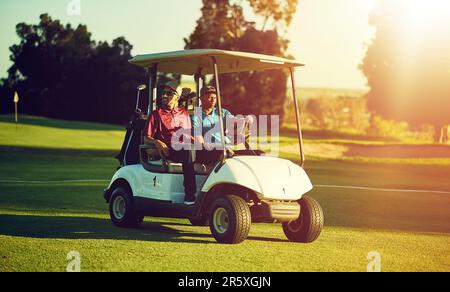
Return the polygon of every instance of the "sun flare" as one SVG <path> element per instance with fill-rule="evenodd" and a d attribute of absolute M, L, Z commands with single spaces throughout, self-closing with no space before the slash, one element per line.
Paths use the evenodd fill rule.
<path fill-rule="evenodd" d="M 390 41 L 396 48 L 402 59 L 410 63 L 422 52 L 426 51 L 430 54 L 436 53 L 440 49 L 445 50 L 450 37 L 450 0 L 379 0 L 378 13 L 385 16 L 383 21 L 376 24 L 379 26 L 383 26 L 388 30 L 392 32 L 391 35 L 396 37 Z M 411 69 L 404 66 L 406 70 Z"/>
<path fill-rule="evenodd" d="M 446 0 L 403 0 L 399 1 L 396 1 L 399 6 L 397 11 L 402 11 L 398 16 L 398 20 L 401 25 L 407 27 L 411 33 L 413 33 L 425 31 L 429 33 L 438 33 L 447 28 L 450 24 L 450 1 Z"/>

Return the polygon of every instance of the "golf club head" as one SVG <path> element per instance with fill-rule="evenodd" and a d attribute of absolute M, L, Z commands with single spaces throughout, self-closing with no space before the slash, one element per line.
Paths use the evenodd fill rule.
<path fill-rule="evenodd" d="M 139 85 L 137 88 L 138 91 L 141 91 L 146 89 L 147 87 L 147 86 L 143 84 L 144 85 Z"/>
<path fill-rule="evenodd" d="M 187 95 L 181 96 L 179 101 L 180 103 L 189 101 L 197 96 L 196 92 L 191 92 Z"/>

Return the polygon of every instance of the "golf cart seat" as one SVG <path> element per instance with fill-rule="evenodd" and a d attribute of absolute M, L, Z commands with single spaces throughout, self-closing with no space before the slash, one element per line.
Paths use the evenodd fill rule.
<path fill-rule="evenodd" d="M 147 145 L 140 145 L 140 152 L 141 162 L 145 169 L 152 172 L 165 173 L 182 174 L 183 172 L 182 163 L 173 162 L 169 160 L 164 157 L 161 157 L 155 145 L 151 144 Z M 196 175 L 207 175 L 215 168 L 215 164 L 206 165 L 199 163 L 194 163 L 194 168 Z"/>

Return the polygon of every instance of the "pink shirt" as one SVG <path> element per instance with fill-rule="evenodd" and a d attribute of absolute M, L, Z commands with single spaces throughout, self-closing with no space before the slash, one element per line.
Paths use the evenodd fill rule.
<path fill-rule="evenodd" d="M 188 111 L 184 108 L 180 107 L 175 109 L 171 111 L 161 108 L 154 111 L 151 115 L 149 119 L 147 135 L 150 137 L 160 140 L 167 144 L 169 146 L 175 143 L 191 143 L 192 139 L 191 130 L 191 120 Z"/>

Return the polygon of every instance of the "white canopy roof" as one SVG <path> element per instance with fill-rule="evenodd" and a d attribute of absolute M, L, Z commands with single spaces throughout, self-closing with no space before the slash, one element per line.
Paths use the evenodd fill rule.
<path fill-rule="evenodd" d="M 148 68 L 157 63 L 159 72 L 187 75 L 193 75 L 197 73 L 200 67 L 203 75 L 214 73 L 212 62 L 213 57 L 217 60 L 219 73 L 229 73 L 251 71 L 257 71 L 271 69 L 279 69 L 293 67 L 299 67 L 304 65 L 293 60 L 271 56 L 258 54 L 220 50 L 210 49 L 200 49 L 196 50 L 188 50 L 162 53 L 142 55 L 138 55 L 129 61 L 132 64 L 143 67 Z"/>

